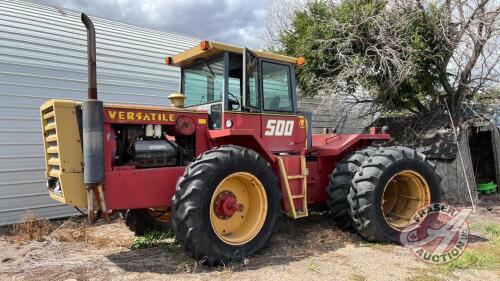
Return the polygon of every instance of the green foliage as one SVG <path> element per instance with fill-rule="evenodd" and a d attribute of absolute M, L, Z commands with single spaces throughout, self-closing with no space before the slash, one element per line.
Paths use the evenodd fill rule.
<path fill-rule="evenodd" d="M 497 254 L 488 252 L 487 249 L 480 249 L 482 250 L 475 249 L 471 249 L 465 251 L 458 259 L 454 260 L 446 265 L 446 271 L 450 272 L 459 269 L 467 269 L 471 268 L 484 269 L 497 269 L 500 265 L 500 258 Z"/>
<path fill-rule="evenodd" d="M 154 247 L 159 245 L 162 241 L 163 240 L 174 237 L 172 232 L 170 232 L 152 231 L 147 233 L 142 236 L 136 238 L 130 247 L 132 249 L 142 249 Z"/>
<path fill-rule="evenodd" d="M 485 231 L 490 234 L 493 238 L 494 239 L 499 239 L 500 237 L 500 226 L 499 224 L 489 223 L 484 226 Z"/>
<path fill-rule="evenodd" d="M 485 269 L 496 269 L 500 267 L 500 225 L 495 223 L 490 223 L 486 224 L 475 224 L 471 226 L 472 229 L 477 230 L 481 230 L 487 233 L 491 237 L 487 243 L 476 246 L 468 247 L 462 255 L 457 259 L 445 265 L 444 268 L 445 272 L 451 272 L 458 269 L 466 269 L 470 268 Z"/>
<path fill-rule="evenodd" d="M 415 5 L 404 8 L 388 7 L 385 0 L 344 0 L 338 5 L 325 1 L 310 2 L 305 10 L 297 11 L 292 22 L 293 32 L 283 32 L 280 37 L 284 53 L 296 56 L 305 56 L 306 64 L 297 70 L 297 81 L 303 95 L 314 95 L 323 90 L 331 90 L 352 93 L 361 89 L 368 91 L 371 95 L 373 100 L 381 106 L 382 111 L 397 112 L 403 110 L 423 113 L 429 111 L 431 104 L 438 101 L 440 93 L 440 70 L 431 62 L 442 61 L 448 54 L 447 48 L 443 47 L 442 37 L 429 28 L 425 21 L 439 21 L 440 8 L 431 5 L 428 9 L 428 16 L 425 20 Z"/>

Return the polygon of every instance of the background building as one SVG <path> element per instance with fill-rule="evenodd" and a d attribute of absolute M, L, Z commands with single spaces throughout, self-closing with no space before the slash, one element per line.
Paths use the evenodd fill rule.
<path fill-rule="evenodd" d="M 0 225 L 18 221 L 20 214 L 28 209 L 43 217 L 51 218 L 69 215 L 75 213 L 74 208 L 66 207 L 49 198 L 45 186 L 43 154 L 39 112 L 39 107 L 45 100 L 53 98 L 70 99 L 85 99 L 87 90 L 86 30 L 80 19 L 80 13 L 22 1 L 1 0 L 0 5 Z M 164 56 L 175 54 L 198 44 L 200 40 L 187 36 L 153 30 L 93 17 L 97 35 L 97 74 L 99 98 L 107 102 L 130 103 L 149 105 L 169 105 L 166 95 L 177 90 L 180 74 L 177 68 L 164 65 Z"/>

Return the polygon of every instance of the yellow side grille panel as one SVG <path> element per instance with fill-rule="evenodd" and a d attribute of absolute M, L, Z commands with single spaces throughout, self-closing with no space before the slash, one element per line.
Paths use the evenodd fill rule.
<path fill-rule="evenodd" d="M 50 111 L 43 115 L 43 119 L 49 119 L 55 116 L 54 112 L 52 107 L 52 111 Z"/>
<path fill-rule="evenodd" d="M 48 161 L 48 164 L 54 166 L 58 166 L 60 165 L 60 161 L 59 160 L 57 157 L 50 157 Z"/>
<path fill-rule="evenodd" d="M 43 134 L 45 156 L 46 172 L 46 177 L 57 179 L 61 188 L 61 192 L 57 194 L 49 191 L 51 197 L 66 204 L 82 207 L 86 207 L 86 195 L 83 180 L 83 159 L 79 129 L 77 121 L 77 112 L 78 102 L 67 100 L 49 100 L 42 105 L 40 109 Z"/>
<path fill-rule="evenodd" d="M 53 135 L 49 135 L 45 138 L 46 142 L 55 142 L 57 141 L 57 137 L 56 134 L 51 134 Z"/>
<path fill-rule="evenodd" d="M 56 125 L 55 122 L 51 122 L 53 123 L 48 123 L 45 127 L 45 131 L 48 132 L 55 129 Z"/>

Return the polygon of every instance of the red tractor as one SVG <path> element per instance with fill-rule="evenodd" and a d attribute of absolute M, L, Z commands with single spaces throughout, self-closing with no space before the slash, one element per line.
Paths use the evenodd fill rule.
<path fill-rule="evenodd" d="M 390 139 L 390 135 L 374 128 L 367 134 L 311 134 L 311 114 L 298 110 L 295 86 L 295 68 L 304 63 L 303 59 L 247 49 L 204 40 L 197 46 L 165 60 L 168 65 L 180 67 L 181 73 L 180 93 L 170 95 L 171 107 L 104 104 L 97 99 L 95 60 L 95 34 L 90 18 L 82 15 L 88 34 L 89 78 L 89 98 L 84 101 L 50 100 L 40 106 L 45 149 L 47 185 L 51 197 L 66 204 L 87 209 L 91 222 L 96 210 L 106 217 L 111 211 L 124 211 L 127 225 L 139 235 L 149 230 L 174 229 L 177 240 L 191 257 L 205 260 L 210 264 L 239 260 L 261 250 L 270 237 L 282 211 L 294 219 L 308 217 L 311 205 L 328 205 L 338 226 L 344 229 L 352 228 L 369 241 L 396 242 L 401 230 L 408 225 L 413 214 L 424 205 L 440 200 L 440 180 L 432 163 L 415 150 L 403 147 L 377 147 L 373 144 Z"/>

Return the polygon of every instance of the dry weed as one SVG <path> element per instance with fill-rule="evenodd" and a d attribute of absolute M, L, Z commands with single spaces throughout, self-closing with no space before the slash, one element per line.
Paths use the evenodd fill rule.
<path fill-rule="evenodd" d="M 71 243 L 78 242 L 87 242 L 89 238 L 87 231 L 88 226 L 84 223 L 79 223 L 69 222 L 71 223 L 66 223 L 61 227 L 55 231 L 51 236 L 55 239 L 62 242 L 67 242 Z"/>
<path fill-rule="evenodd" d="M 27 211 L 21 215 L 21 222 L 17 224 L 12 225 L 11 234 L 11 241 L 17 244 L 25 244 L 32 240 L 39 241 L 44 241 L 49 233 L 51 232 L 52 227 L 50 223 L 47 219 L 41 219 L 37 217 L 32 211 Z"/>
<path fill-rule="evenodd" d="M 55 239 L 62 242 L 73 243 L 81 242 L 92 246 L 101 247 L 129 247 L 133 241 L 133 237 L 126 232 L 124 233 L 118 230 L 112 225 L 88 225 L 84 222 L 74 222 L 65 222 L 59 229 L 55 230 L 51 236 Z"/>

